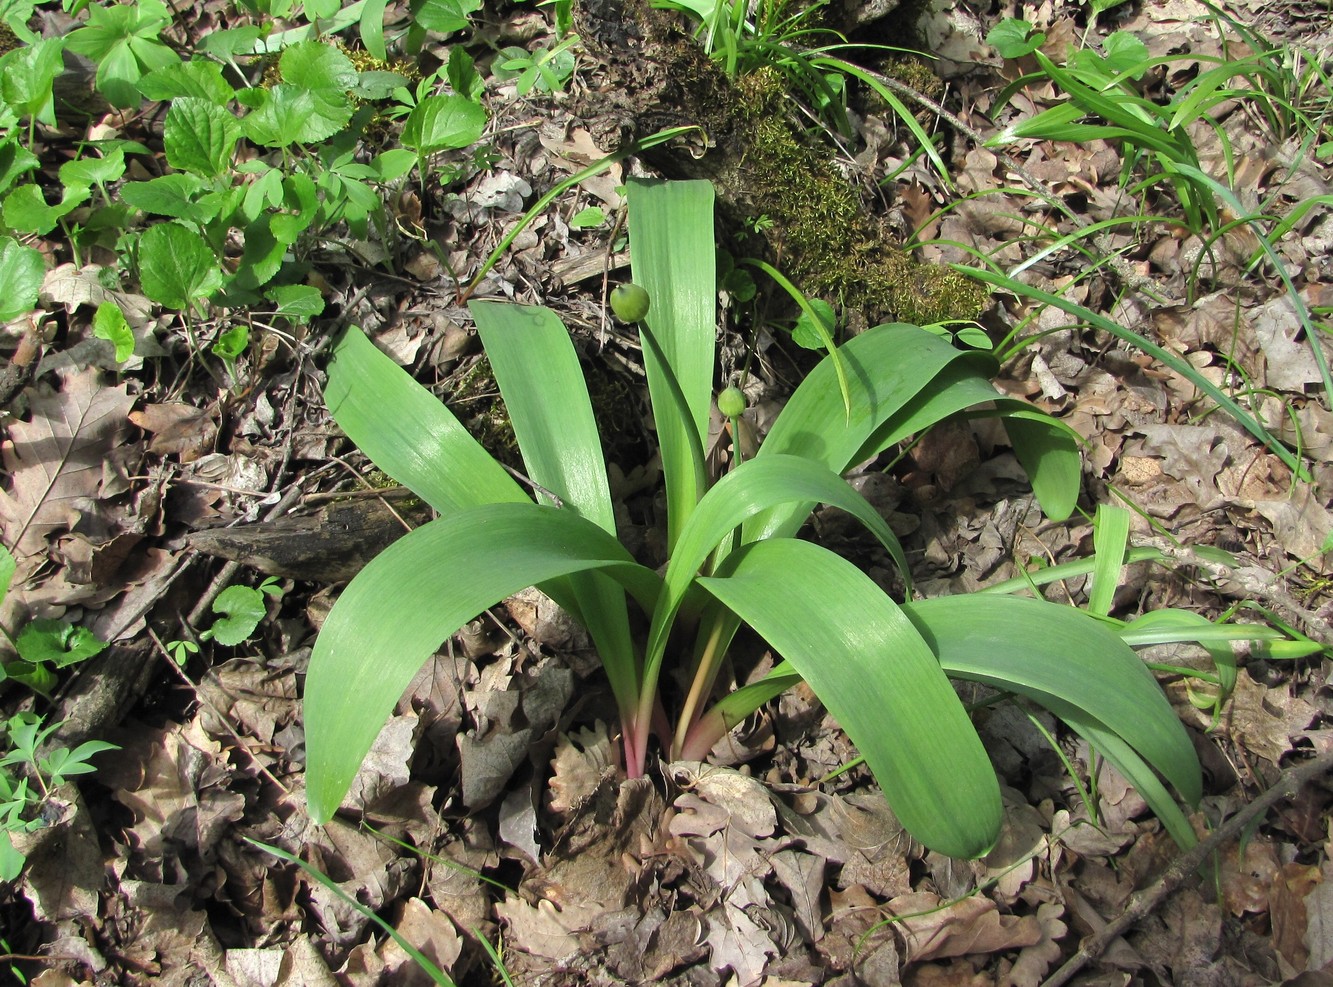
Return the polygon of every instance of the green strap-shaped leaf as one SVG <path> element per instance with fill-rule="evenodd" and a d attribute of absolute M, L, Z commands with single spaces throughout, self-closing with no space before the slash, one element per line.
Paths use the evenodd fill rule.
<path fill-rule="evenodd" d="M 705 561 L 726 536 L 758 512 L 783 503 L 823 502 L 846 510 L 866 525 L 891 555 L 910 584 L 906 559 L 897 537 L 869 503 L 837 474 L 812 461 L 793 456 L 778 455 L 744 461 L 710 489 L 683 528 L 665 573 L 665 591 L 653 616 L 646 652 L 644 678 L 646 686 L 641 697 L 640 718 L 649 714 L 647 705 L 654 695 L 673 620 Z"/>
<path fill-rule="evenodd" d="M 400 539 L 369 563 L 347 586 L 325 621 L 311 657 L 304 696 L 309 813 L 314 820 L 325 823 L 338 808 L 368 750 L 413 676 L 444 640 L 486 608 L 524 588 L 579 572 L 600 569 L 623 583 L 651 611 L 662 583 L 652 571 L 637 565 L 616 540 L 595 525 L 570 512 L 532 504 L 509 503 L 472 508 L 426 524 Z"/>
<path fill-rule="evenodd" d="M 945 671 L 952 676 L 982 682 L 1044 702 L 1046 697 L 1055 697 L 1112 729 L 1169 781 L 1186 800 L 1194 804 L 1202 795 L 1201 769 L 1189 738 L 1155 679 L 1135 653 L 1113 631 L 1074 607 L 1019 597 L 973 595 L 917 601 L 901 607 L 936 653 Z"/>
<path fill-rule="evenodd" d="M 665 572 L 666 591 L 654 619 L 650 635 L 649 654 L 657 653 L 665 641 L 670 622 L 703 564 L 727 535 L 752 516 L 775 505 L 792 502 L 826 503 L 850 512 L 868 527 L 890 553 L 908 580 L 906 560 L 897 537 L 869 503 L 837 474 L 812 461 L 785 454 L 747 460 L 721 478 L 701 501 L 684 528 Z"/>
<path fill-rule="evenodd" d="M 714 189 L 708 181 L 660 182 L 631 179 L 628 185 L 630 244 L 634 278 L 651 296 L 646 322 L 658 346 L 645 345 L 644 361 L 654 412 L 668 501 L 668 545 L 673 547 L 681 527 L 703 493 L 706 480 L 693 447 L 706 443 L 716 342 L 716 269 L 713 218 Z M 673 375 L 687 408 L 681 410 L 673 399 L 665 376 Z"/>
<path fill-rule="evenodd" d="M 836 369 L 827 357 L 806 377 L 777 418 L 757 457 L 787 453 L 820 462 L 838 474 L 913 432 L 921 430 L 958 411 L 985 402 L 998 402 L 1002 413 L 1017 417 L 1010 434 L 1046 511 L 1053 517 L 1068 516 L 1078 493 L 1078 461 L 1073 433 L 1022 403 L 1002 398 L 985 377 L 986 358 L 954 349 L 947 342 L 912 325 L 886 323 L 849 340 L 839 351 L 848 379 L 850 413 L 844 408 Z M 746 526 L 746 540 L 796 533 L 814 504 L 786 505 L 758 516 Z"/>
<path fill-rule="evenodd" d="M 474 300 L 469 306 L 501 392 L 530 479 L 558 496 L 563 504 L 614 535 L 615 521 L 599 435 L 580 363 L 561 319 L 547 308 Z"/>
<path fill-rule="evenodd" d="M 1094 568 L 1088 592 L 1087 612 L 1099 616 L 1109 615 L 1114 599 L 1115 591 L 1119 585 L 1127 548 L 1130 525 L 1130 513 L 1123 508 L 1101 503 L 1097 509 L 1094 528 Z"/>
<path fill-rule="evenodd" d="M 1002 810 L 998 783 L 984 749 L 962 705 L 931 650 L 899 607 L 852 564 L 817 546 L 788 538 L 746 545 L 729 556 L 721 576 L 700 578 L 699 582 L 772 644 L 809 684 L 860 749 L 900 821 L 921 843 L 954 857 L 977 857 L 987 852 L 998 834 Z"/>
<path fill-rule="evenodd" d="M 1117 732 L 1071 704 L 1067 704 L 1055 697 L 1048 696 L 1037 700 L 1087 741 L 1091 747 L 1108 760 L 1130 783 L 1162 822 L 1179 846 L 1186 848 L 1193 846 L 1197 840 L 1189 820 L 1149 765 Z"/>
<path fill-rule="evenodd" d="M 876 429 L 850 462 L 864 461 L 908 438 L 970 408 L 985 408 L 975 414 L 1000 417 L 1046 515 L 1055 520 L 1067 519 L 1076 505 L 1081 479 L 1081 466 L 1078 451 L 1079 436 L 1071 428 L 1017 399 L 1004 397 L 988 379 L 995 365 L 987 354 L 962 353 L 962 358 L 944 367 L 935 379 Z"/>
<path fill-rule="evenodd" d="M 442 403 L 384 354 L 356 327 L 349 327 L 336 345 L 328 370 L 325 401 L 334 419 L 353 442 L 384 472 L 409 488 L 442 514 L 485 503 L 527 501 L 524 491 L 484 449 Z"/>
<path fill-rule="evenodd" d="M 529 478 L 561 499 L 562 504 L 614 536 L 616 528 L 602 448 L 582 370 L 567 330 L 556 314 L 547 309 L 504 303 L 473 301 L 470 306 L 508 412 Z M 639 687 L 639 664 L 622 589 L 600 573 L 572 576 L 568 584 L 577 602 L 577 613 L 595 641 L 623 717 L 632 723 Z"/>

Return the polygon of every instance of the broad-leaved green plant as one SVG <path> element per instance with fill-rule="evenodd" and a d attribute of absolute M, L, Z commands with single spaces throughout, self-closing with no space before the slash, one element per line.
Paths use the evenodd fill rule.
<path fill-rule="evenodd" d="M 955 856 L 983 855 L 997 837 L 1002 817 L 998 780 L 950 678 L 970 680 L 1025 697 L 1053 711 L 1122 770 L 1183 843 L 1193 836 L 1167 785 L 1191 803 L 1202 794 L 1199 766 L 1188 737 L 1150 672 L 1114 629 L 1076 608 L 1020 597 L 983 595 L 896 603 L 860 569 L 823 547 L 794 537 L 816 503 L 833 504 L 858 518 L 908 574 L 894 533 L 840 473 L 954 413 L 1000 415 L 1046 512 L 1059 519 L 1073 510 L 1079 473 L 1074 437 L 1064 426 L 993 389 L 986 355 L 962 352 L 913 325 L 879 325 L 838 348 L 848 391 L 840 389 L 831 355 L 795 391 L 755 457 L 739 464 L 709 488 L 703 455 L 714 374 L 716 294 L 710 184 L 633 182 L 628 189 L 633 272 L 652 300 L 640 334 L 666 484 L 669 560 L 663 575 L 641 565 L 620 544 L 597 431 L 574 346 L 557 316 L 547 309 L 478 300 L 471 305 L 538 499 L 508 474 L 439 402 L 353 328 L 337 343 L 325 397 L 337 422 L 375 463 L 430 503 L 441 516 L 411 532 L 365 566 L 334 605 L 316 643 L 306 683 L 307 783 L 311 816 L 322 823 L 336 812 L 376 734 L 416 672 L 447 638 L 483 609 L 530 585 L 540 586 L 589 629 L 620 711 L 624 765 L 630 776 L 643 773 L 654 732 L 670 757 L 701 759 L 734 724 L 793 684 L 805 680 L 856 742 L 902 824 L 925 845 Z M 744 622 L 785 659 L 766 677 L 710 703 L 726 646 Z M 671 730 L 658 687 L 667 662 L 684 664 L 692 684 Z M 629 599 L 650 617 L 646 640 L 633 635 Z"/>

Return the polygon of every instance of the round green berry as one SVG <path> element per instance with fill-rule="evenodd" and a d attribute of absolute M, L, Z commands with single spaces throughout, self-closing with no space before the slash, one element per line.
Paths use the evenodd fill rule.
<path fill-rule="evenodd" d="M 646 317 L 650 304 L 649 295 L 644 288 L 632 282 L 616 286 L 612 291 L 610 297 L 610 305 L 617 318 L 626 323 L 637 323 Z"/>
<path fill-rule="evenodd" d="M 742 415 L 746 408 L 746 397 L 739 387 L 731 386 L 723 390 L 718 396 L 717 401 L 718 408 L 721 414 L 728 418 L 736 418 Z"/>

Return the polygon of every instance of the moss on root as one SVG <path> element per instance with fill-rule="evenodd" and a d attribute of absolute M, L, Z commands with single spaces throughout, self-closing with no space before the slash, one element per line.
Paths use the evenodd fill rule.
<path fill-rule="evenodd" d="M 859 191 L 834 167 L 825 150 L 812 147 L 790 121 L 783 105 L 786 95 L 780 74 L 763 69 L 738 81 L 746 144 L 733 179 L 739 187 L 729 190 L 734 202 L 753 216 L 766 216 L 774 222 L 767 237 L 782 266 L 806 292 L 831 296 L 877 321 L 889 318 L 924 324 L 979 316 L 987 300 L 987 289 L 947 268 L 914 262 L 882 224 L 865 213 Z"/>

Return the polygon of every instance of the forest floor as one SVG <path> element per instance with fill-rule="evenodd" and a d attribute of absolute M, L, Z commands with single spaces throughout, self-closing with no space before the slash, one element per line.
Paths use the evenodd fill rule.
<path fill-rule="evenodd" d="M 40 306 L 1 329 L 5 484 L 0 524 L 18 568 L 0 619 L 10 637 L 35 618 L 82 628 L 110 646 L 32 689 L 10 671 L 3 712 L 61 724 L 50 744 L 109 743 L 88 772 L 18 804 L 8 829 L 27 863 L 0 891 L 0 982 L 39 984 L 397 985 L 431 982 L 382 921 L 461 984 L 1039 985 L 1167 875 L 1183 854 L 1129 783 L 1048 713 L 1014 702 L 985 705 L 974 719 L 1003 786 L 1004 834 L 983 860 L 954 860 L 916 844 L 897 823 L 852 745 L 810 690 L 798 686 L 732 732 L 709 763 L 658 763 L 639 781 L 621 781 L 613 703 L 586 633 L 533 589 L 470 622 L 420 673 L 381 734 L 339 816 L 321 828 L 305 814 L 302 688 L 313 641 L 342 585 L 398 532 L 385 504 L 416 511 L 341 433 L 323 402 L 324 360 L 339 329 L 354 324 L 475 428 L 504 437 L 494 387 L 459 291 L 541 194 L 601 157 L 587 96 L 615 85 L 601 59 L 557 34 L 555 7 L 487 1 L 461 32 L 427 35 L 417 68 L 433 70 L 459 48 L 475 58 L 485 135 L 385 191 L 386 235 L 349 233 L 343 219 L 291 247 L 274 266 L 324 299 L 318 315 L 215 302 L 190 314 L 164 303 L 126 245 L 145 216 L 124 210 L 96 236 L 98 209 L 124 208 L 119 187 L 165 172 L 162 102 L 86 108 L 31 138 L 49 201 L 85 140 L 133 140 L 124 172 L 44 234 L 6 228 L 43 258 Z M 947 182 L 882 102 L 853 93 L 850 135 L 811 137 L 920 263 L 985 266 L 1129 329 L 1181 359 L 1278 436 L 1286 459 L 1150 353 L 1035 295 L 996 287 L 976 324 L 1001 358 L 995 384 L 1069 424 L 1084 439 L 1081 512 L 1058 524 L 1044 518 L 1006 440 L 982 421 L 950 422 L 849 476 L 902 538 L 920 595 L 960 594 L 1091 554 L 1097 504 L 1131 508 L 1131 543 L 1161 556 L 1125 565 L 1110 613 L 1125 620 L 1166 608 L 1271 625 L 1310 645 L 1298 659 L 1260 645 L 1240 648 L 1235 688 L 1213 709 L 1202 648 L 1145 649 L 1158 674 L 1204 765 L 1205 796 L 1188 817 L 1203 839 L 1304 763 L 1333 753 L 1333 554 L 1333 415 L 1319 360 L 1333 309 L 1333 130 L 1325 130 L 1333 20 L 1326 3 L 1235 0 L 1226 9 L 1286 60 L 1304 116 L 1284 129 L 1242 93 L 1212 103 L 1186 128 L 1202 168 L 1234 193 L 1207 230 L 1194 231 L 1169 182 L 1134 183 L 1160 166 L 1150 154 L 1123 174 L 1129 142 L 1099 138 L 978 143 L 1064 98 L 1050 75 L 1004 87 L 1039 66 L 1031 54 L 1005 59 L 981 39 L 1008 15 L 1024 18 L 1054 60 L 1129 31 L 1159 63 L 1134 85 L 1166 106 L 1216 61 L 1250 56 L 1244 37 L 1197 0 L 1131 0 L 1090 22 L 1086 3 L 930 3 L 920 27 L 948 119 L 912 105 L 949 168 Z M 1333 791 L 1326 777 L 1292 788 L 1182 879 L 1072 976 L 1077 984 L 1333 984 Z M 631 156 L 563 193 L 514 239 L 475 294 L 551 306 L 570 328 L 618 440 L 606 449 L 620 506 L 649 558 L 660 493 L 637 340 L 607 316 L 606 287 L 625 279 L 622 185 L 653 167 Z M 796 313 L 783 293 L 763 284 L 752 301 L 723 298 L 721 387 L 753 351 L 750 423 L 759 434 L 814 361 L 790 337 Z M 160 32 L 187 59 L 213 33 L 267 20 L 220 0 L 196 0 Z M 821 510 L 808 533 L 890 585 L 888 564 L 844 514 Z M 229 585 L 260 587 L 259 609 L 233 644 L 212 604 Z M 551 59 L 554 88 L 499 68 L 508 45 Z M 122 313 L 134 347 L 118 356 L 94 311 L 110 300 Z M 1088 580 L 1082 574 L 1041 587 L 1050 600 L 1086 604 Z M 48 38 L 70 34 L 70 17 L 46 4 L 27 23 Z M 231 260 L 251 257 L 224 237 L 212 244 Z M 264 66 L 234 55 L 231 66 L 255 79 Z M 248 330 L 237 353 L 220 338 L 237 325 Z M 407 8 L 392 4 L 384 21 L 401 28 Z M 278 187 L 291 215 L 302 190 Z M 853 38 L 884 40 L 880 23 Z"/>

